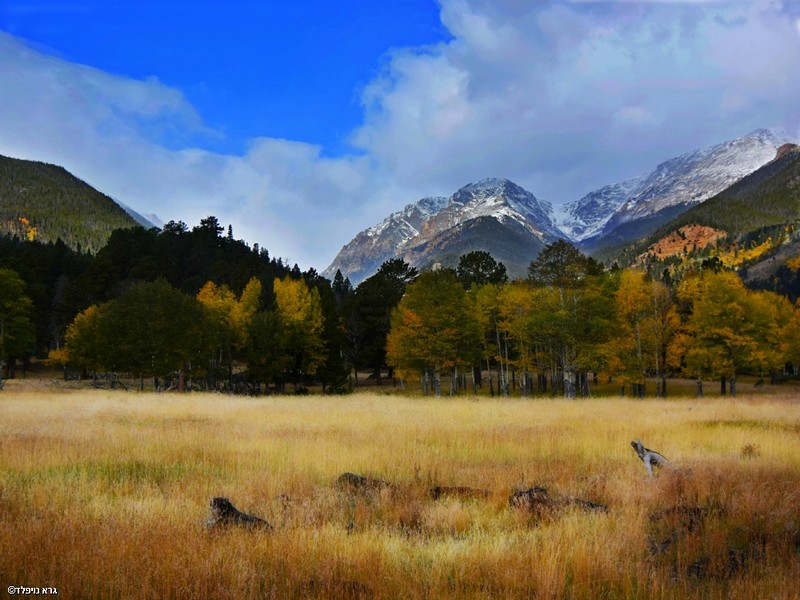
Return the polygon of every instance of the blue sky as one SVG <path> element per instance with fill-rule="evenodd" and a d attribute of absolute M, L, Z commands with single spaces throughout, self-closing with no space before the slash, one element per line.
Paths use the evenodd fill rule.
<path fill-rule="evenodd" d="M 57 163 L 138 211 L 193 224 L 211 213 L 233 226 L 235 235 L 301 265 L 322 270 L 357 232 L 424 195 L 450 195 L 461 185 L 487 177 L 508 177 L 554 205 L 569 202 L 603 185 L 646 172 L 669 157 L 769 126 L 800 137 L 800 3 L 788 0 L 618 0 L 461 0 L 238 2 L 31 1 L 5 0 L 0 11 L 0 154 Z"/>
<path fill-rule="evenodd" d="M 348 133 L 361 123 L 360 91 L 379 74 L 383 55 L 391 48 L 434 44 L 450 37 L 438 18 L 438 5 L 432 0 L 384 0 L 377 2 L 342 0 L 335 2 L 286 1 L 235 2 L 172 2 L 121 2 L 115 1 L 11 2 L 0 6 L 0 27 L 40 49 L 75 63 L 90 65 L 109 73 L 137 79 L 155 76 L 164 84 L 180 90 L 216 134 L 189 140 L 165 134 L 155 141 L 179 148 L 192 141 L 223 152 L 243 153 L 248 140 L 256 135 L 299 140 L 321 145 L 327 155 L 354 150 L 347 143 Z"/>

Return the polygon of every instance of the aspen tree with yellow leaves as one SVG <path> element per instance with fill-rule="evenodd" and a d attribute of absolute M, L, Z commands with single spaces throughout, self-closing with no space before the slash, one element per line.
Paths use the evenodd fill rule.
<path fill-rule="evenodd" d="M 225 285 L 219 286 L 211 281 L 207 282 L 198 293 L 197 298 L 207 311 L 211 323 L 215 347 L 210 362 L 211 387 L 217 387 L 217 379 L 224 369 L 230 387 L 233 374 L 234 355 L 244 350 L 247 344 L 250 326 L 253 317 L 259 309 L 262 286 L 259 279 L 252 277 L 239 298 Z"/>
<path fill-rule="evenodd" d="M 691 314 L 683 328 L 688 339 L 683 342 L 686 348 L 685 361 L 689 371 L 699 379 L 712 374 L 720 379 L 720 391 L 724 395 L 729 384 L 731 394 L 735 395 L 736 376 L 745 370 L 768 373 L 782 367 L 783 358 L 780 352 L 781 321 L 787 321 L 788 311 L 781 307 L 776 295 L 748 290 L 736 273 L 724 272 L 705 273 L 699 278 L 691 278 L 679 288 L 679 295 L 692 306 Z"/>
<path fill-rule="evenodd" d="M 282 279 L 275 279 L 273 287 L 276 305 L 276 311 L 280 319 L 284 348 L 287 355 L 287 374 L 294 384 L 297 392 L 301 389 L 301 384 L 306 376 L 313 376 L 325 359 L 325 345 L 322 335 L 324 326 L 322 309 L 318 289 L 309 288 L 305 281 L 293 279 L 287 276 Z"/>

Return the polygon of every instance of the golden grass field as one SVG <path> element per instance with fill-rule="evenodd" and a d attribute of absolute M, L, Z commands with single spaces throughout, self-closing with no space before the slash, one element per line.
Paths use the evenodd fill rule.
<path fill-rule="evenodd" d="M 251 398 L 199 394 L 175 395 L 95 390 L 61 391 L 9 386 L 0 394 L 0 585 L 55 587 L 64 598 L 800 598 L 800 398 L 796 391 L 761 397 L 653 400 L 599 399 L 594 400 L 429 398 L 369 393 L 338 397 L 283 397 Z M 240 509 L 268 520 L 276 529 L 271 532 L 233 528 L 210 531 L 206 526 L 210 498 L 225 495 Z M 575 497 L 607 504 L 607 514 L 570 505 L 534 512 L 509 507 L 509 493 L 536 485 L 545 486 L 553 497 Z M 649 479 L 629 442 L 638 437 L 680 466 Z M 385 479 L 394 485 L 391 490 L 362 494 L 338 490 L 333 482 L 346 470 Z M 430 499 L 428 492 L 433 485 L 474 487 L 491 491 L 487 499 Z"/>

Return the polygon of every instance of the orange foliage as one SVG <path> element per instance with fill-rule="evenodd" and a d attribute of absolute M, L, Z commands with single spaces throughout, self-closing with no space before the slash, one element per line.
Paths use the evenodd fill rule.
<path fill-rule="evenodd" d="M 637 262 L 643 262 L 648 258 L 652 256 L 660 260 L 696 249 L 702 249 L 714 243 L 728 234 L 724 231 L 701 225 L 686 225 L 671 233 L 649 247 L 643 254 L 638 257 Z"/>

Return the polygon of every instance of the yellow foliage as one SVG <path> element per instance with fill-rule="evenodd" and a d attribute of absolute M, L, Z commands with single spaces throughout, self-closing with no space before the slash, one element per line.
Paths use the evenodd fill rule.
<path fill-rule="evenodd" d="M 209 310 L 224 336 L 231 340 L 238 349 L 245 346 L 247 342 L 248 330 L 253 317 L 260 309 L 261 284 L 257 277 L 252 277 L 239 298 L 225 285 L 219 286 L 211 281 L 207 282 L 197 295 L 197 299 Z"/>
<path fill-rule="evenodd" d="M 739 248 L 720 253 L 719 257 L 725 267 L 736 267 L 757 260 L 778 246 L 780 242 L 776 243 L 770 236 L 762 243 L 748 249 Z"/>
<path fill-rule="evenodd" d="M 18 221 L 23 227 L 25 234 L 26 239 L 29 241 L 34 241 L 38 233 L 37 227 L 30 225 L 30 221 L 25 217 L 18 217 Z"/>
<path fill-rule="evenodd" d="M 796 270 L 800 270 L 800 256 L 787 260 L 786 264 L 790 269 L 796 271 Z"/>
<path fill-rule="evenodd" d="M 324 323 L 321 302 L 318 290 L 314 288 L 310 289 L 303 280 L 295 280 L 287 276 L 283 280 L 276 278 L 273 287 L 276 299 L 276 309 L 284 329 L 286 347 L 296 358 L 296 368 L 312 376 L 323 363 L 325 347 L 322 338 Z"/>
<path fill-rule="evenodd" d="M 323 324 L 321 305 L 317 289 L 310 290 L 304 281 L 291 279 L 288 275 L 282 280 L 276 278 L 274 282 L 274 290 L 278 312 L 284 325 L 290 327 L 298 327 L 305 330 L 309 333 L 319 334 L 322 330 Z"/>
<path fill-rule="evenodd" d="M 67 348 L 54 349 L 49 351 L 47 358 L 43 361 L 46 366 L 64 366 L 70 363 L 70 354 Z"/>

